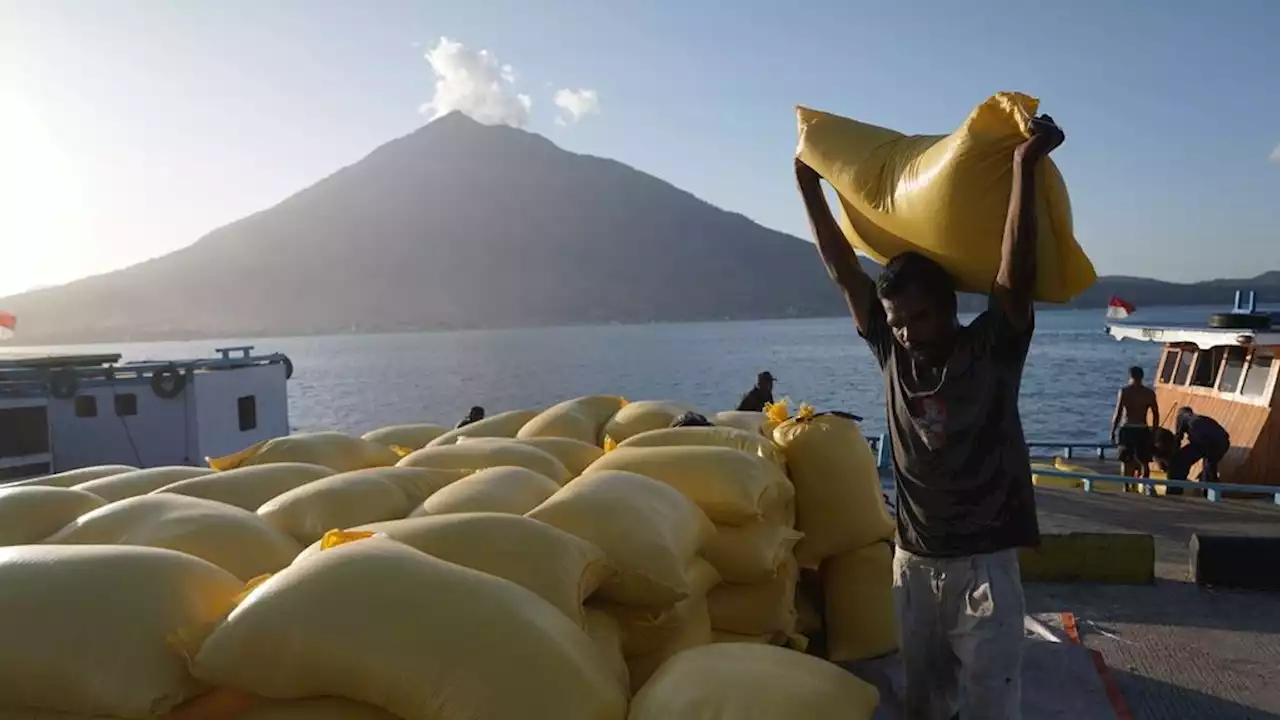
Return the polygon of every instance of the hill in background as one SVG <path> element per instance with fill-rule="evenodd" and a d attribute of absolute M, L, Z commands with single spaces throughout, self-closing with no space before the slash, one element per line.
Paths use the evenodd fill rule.
<path fill-rule="evenodd" d="M 847 312 L 810 244 L 715 207 L 663 181 L 614 161 L 566 152 L 541 136 L 503 126 L 484 126 L 456 112 L 376 149 L 368 156 L 274 206 L 212 232 L 187 248 L 122 270 L 0 300 L 0 306 L 19 317 L 22 344 L 552 325 L 827 316 Z M 1280 300 L 1280 271 L 1248 281 L 1217 281 L 1184 285 L 1134 278 L 1105 278 L 1076 304 L 1102 307 L 1114 293 L 1138 305 L 1227 303 L 1232 289 L 1243 285 L 1259 290 L 1261 300 Z"/>

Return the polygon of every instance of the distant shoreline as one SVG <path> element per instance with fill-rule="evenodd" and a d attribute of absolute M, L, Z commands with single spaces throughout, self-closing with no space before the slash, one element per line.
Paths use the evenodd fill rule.
<path fill-rule="evenodd" d="M 515 326 L 405 329 L 371 329 L 367 331 L 341 332 L 326 330 L 280 333 L 267 332 L 239 334 L 215 333 L 201 333 L 185 335 L 163 333 L 155 335 L 122 339 L 97 339 L 72 342 L 45 342 L 34 344 L 16 344 L 12 342 L 0 342 L 0 358 L 8 353 L 57 348 L 162 343 L 181 343 L 205 341 L 227 342 L 300 339 L 329 337 L 366 336 L 370 337 L 427 334 L 460 334 L 570 329 L 613 328 L 639 328 L 657 326 L 686 326 L 751 323 L 784 323 L 829 320 L 846 318 L 847 314 L 802 316 L 712 319 L 606 323 L 592 322 Z M 1151 306 L 1149 311 L 1136 316 L 1135 321 L 1144 317 L 1158 320 L 1164 313 L 1202 310 L 1205 315 L 1229 310 L 1229 306 L 1216 305 L 1165 305 Z M 1106 324 L 1103 307 L 1067 307 L 1045 306 L 1037 309 L 1041 313 L 1071 313 L 1078 314 L 1097 313 L 1100 324 Z M 961 318 L 966 319 L 977 314 L 978 310 L 962 309 Z M 1264 305 L 1260 310 L 1272 309 Z"/>

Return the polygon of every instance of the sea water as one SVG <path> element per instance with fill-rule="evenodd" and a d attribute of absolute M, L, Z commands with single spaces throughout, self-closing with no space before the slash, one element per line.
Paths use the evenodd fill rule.
<path fill-rule="evenodd" d="M 215 347 L 252 343 L 258 353 L 282 352 L 290 356 L 297 370 L 289 386 L 291 426 L 299 430 L 332 429 L 361 433 L 388 424 L 416 422 L 456 423 L 471 405 L 482 405 L 491 413 L 509 409 L 541 407 L 579 394 L 618 393 L 630 399 L 679 399 L 710 412 L 733 408 L 761 370 L 770 370 L 778 379 L 774 395 L 812 404 L 820 410 L 843 410 L 864 416 L 869 436 L 884 430 L 883 382 L 872 357 L 847 318 L 578 327 L 235 340 L 215 340 L 44 348 L 56 352 L 121 352 L 126 360 L 210 357 Z M 1021 405 L 1027 437 L 1032 440 L 1105 442 L 1118 388 L 1126 381 L 1129 366 L 1140 365 L 1152 377 L 1160 350 L 1154 343 L 1118 342 L 1105 334 L 1103 312 L 1098 310 L 1041 310 L 1022 385 Z M 1161 309 L 1133 321 L 1200 320 L 1214 309 Z"/>

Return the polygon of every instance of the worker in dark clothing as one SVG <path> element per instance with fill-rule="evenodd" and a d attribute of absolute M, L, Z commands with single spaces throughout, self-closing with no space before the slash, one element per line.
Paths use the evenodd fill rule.
<path fill-rule="evenodd" d="M 759 412 L 764 410 L 766 405 L 774 402 L 772 392 L 775 380 L 769 371 L 765 371 L 758 374 L 756 385 L 743 396 L 737 408 L 738 411 L 750 411 Z"/>
<path fill-rule="evenodd" d="M 466 417 L 457 424 L 456 428 L 461 428 L 484 419 L 485 417 L 485 409 L 480 406 L 473 406 Z"/>
<path fill-rule="evenodd" d="M 1178 410 L 1174 433 L 1175 437 L 1176 458 L 1173 464 L 1188 471 L 1195 462 L 1203 460 L 1202 470 L 1199 478 L 1200 482 L 1219 482 L 1218 465 L 1230 448 L 1230 435 L 1218 422 L 1207 416 L 1198 415 L 1189 407 L 1183 407 Z M 1186 446 L 1180 446 L 1184 437 L 1187 441 Z"/>
<path fill-rule="evenodd" d="M 908 252 L 892 257 L 875 280 L 868 276 L 830 211 L 817 172 L 797 158 L 797 179 L 822 259 L 850 307 L 858 334 L 867 342 L 883 375 L 897 500 L 897 545 L 892 572 L 905 683 L 902 717 L 931 720 L 953 717 L 1007 719 L 1020 717 L 1025 602 L 1019 563 L 1019 548 L 1038 546 L 1040 538 L 1029 456 L 1018 405 L 1023 370 L 1034 331 L 1038 217 L 1034 182 L 1050 176 L 1044 158 L 1065 140 L 1061 129 L 1046 115 L 1028 120 L 1029 138 L 1010 151 L 1010 195 L 998 271 L 991 284 L 987 309 L 965 326 L 958 319 L 955 280 L 940 264 L 923 254 Z M 969 238 L 976 246 L 996 238 Z"/>

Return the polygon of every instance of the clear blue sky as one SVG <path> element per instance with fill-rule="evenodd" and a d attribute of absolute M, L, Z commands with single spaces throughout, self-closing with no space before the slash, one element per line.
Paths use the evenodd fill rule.
<path fill-rule="evenodd" d="M 1012 88 L 1040 96 L 1070 136 L 1057 158 L 1071 189 L 1079 238 L 1101 271 L 1186 280 L 1255 274 L 1280 267 L 1280 6 L 1275 0 L 1190 1 L 936 2 L 821 0 L 806 2 L 619 2 L 240 0 L 138 1 L 0 0 L 0 242 L 4 249 L 0 294 L 120 267 L 191 243 L 206 231 L 272 204 L 429 119 L 418 108 L 432 99 L 436 80 L 423 54 L 446 36 L 473 51 L 487 49 L 514 71 L 515 83 L 501 89 L 530 96 L 529 128 L 574 151 L 616 158 L 771 227 L 807 236 L 788 169 L 796 138 L 792 106 L 800 103 L 911 132 L 948 132 L 991 92 Z M 552 94 L 560 88 L 595 90 L 599 112 L 559 126 Z"/>

